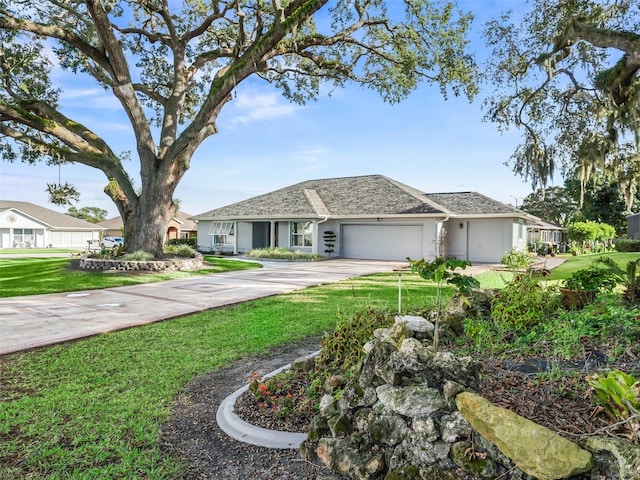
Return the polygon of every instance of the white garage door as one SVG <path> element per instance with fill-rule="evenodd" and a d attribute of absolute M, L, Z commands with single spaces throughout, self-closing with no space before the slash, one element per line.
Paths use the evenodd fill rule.
<path fill-rule="evenodd" d="M 423 225 L 401 225 L 397 226 L 387 225 L 361 225 L 349 224 L 342 227 L 342 257 L 349 258 L 386 260 L 406 260 L 406 258 L 419 259 L 423 257 Z"/>
<path fill-rule="evenodd" d="M 501 257 L 507 249 L 505 245 L 504 238 L 505 222 L 502 220 L 485 220 L 481 221 L 470 221 L 468 224 L 468 260 L 475 263 L 499 263 Z"/>

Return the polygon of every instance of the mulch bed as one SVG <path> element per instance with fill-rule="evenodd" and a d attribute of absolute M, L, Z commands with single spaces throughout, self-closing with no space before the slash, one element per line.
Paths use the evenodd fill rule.
<path fill-rule="evenodd" d="M 162 434 L 165 450 L 188 466 L 183 478 L 216 480 L 241 479 L 263 480 L 290 479 L 343 479 L 321 465 L 313 464 L 302 459 L 296 450 L 273 450 L 234 441 L 218 428 L 215 417 L 218 406 L 225 397 L 246 384 L 251 373 L 255 371 L 265 374 L 317 349 L 318 337 L 300 343 L 284 346 L 267 355 L 243 360 L 227 368 L 210 373 L 193 382 L 174 405 L 172 416 L 163 427 Z M 604 365 L 590 358 L 577 359 L 574 372 L 548 370 L 535 374 L 530 371 L 530 365 L 546 364 L 540 359 L 519 358 L 511 361 L 482 358 L 481 363 L 481 383 L 479 393 L 495 404 L 509 409 L 574 441 L 596 432 L 603 434 L 613 422 L 597 404 L 586 384 L 585 375 Z M 306 432 L 310 418 L 292 415 L 281 418 L 249 393 L 237 399 L 235 412 L 246 421 L 265 428 L 297 432 Z M 640 373 L 640 346 L 628 350 L 622 358 L 608 364 L 609 368 L 619 368 L 628 372 Z M 302 396 L 303 382 L 296 382 L 292 392 L 293 396 Z M 589 479 L 588 474 L 575 479 Z M 603 353 L 598 359 L 607 359 Z"/>

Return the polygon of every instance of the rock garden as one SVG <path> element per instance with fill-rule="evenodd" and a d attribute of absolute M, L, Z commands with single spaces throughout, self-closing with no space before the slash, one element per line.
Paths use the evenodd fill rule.
<path fill-rule="evenodd" d="M 640 480 L 640 353 L 640 314 L 637 300 L 626 295 L 638 277 L 609 281 L 590 304 L 579 310 L 561 305 L 557 287 L 545 284 L 541 274 L 530 269 L 514 269 L 512 280 L 501 290 L 472 289 L 456 271 L 458 264 L 420 265 L 415 262 L 412 270 L 439 285 L 435 309 L 415 315 L 396 315 L 374 310 L 343 320 L 321 339 L 322 350 L 315 360 L 302 359 L 284 373 L 267 380 L 255 373 L 251 376 L 249 392 L 238 400 L 235 411 L 246 420 L 268 428 L 309 433 L 299 452 L 305 461 L 321 464 L 338 475 L 356 479 L 416 480 L 441 479 L 607 479 Z M 441 286 L 453 285 L 459 294 L 438 304 Z"/>

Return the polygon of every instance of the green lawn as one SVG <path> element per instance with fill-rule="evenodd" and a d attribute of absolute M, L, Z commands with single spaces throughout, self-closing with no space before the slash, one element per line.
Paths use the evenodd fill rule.
<path fill-rule="evenodd" d="M 180 390 L 194 377 L 227 364 L 235 359 L 267 351 L 275 346 L 331 330 L 339 317 L 370 307 L 386 308 L 396 312 L 398 303 L 398 274 L 379 274 L 263 299 L 173 320 L 97 336 L 88 339 L 0 357 L 4 388 L 0 394 L 0 478 L 25 479 L 151 478 L 155 479 L 176 478 L 181 466 L 161 454 L 159 428 L 168 416 L 172 402 Z M 432 299 L 433 290 L 418 276 L 403 274 L 403 306 L 405 311 L 418 309 Z"/>
<path fill-rule="evenodd" d="M 589 267 L 594 260 L 602 256 L 612 257 L 624 270 L 627 262 L 640 258 L 640 253 L 634 252 L 608 252 L 610 253 L 598 254 L 593 254 L 574 256 L 567 255 L 564 263 L 552 270 L 548 278 L 550 280 L 561 280 L 568 277 L 574 272 L 581 269 Z"/>
<path fill-rule="evenodd" d="M 40 258 L 36 257 L 0 259 L 0 297 L 5 297 L 96 289 L 177 279 L 197 275 L 204 275 L 228 271 L 250 269 L 262 267 L 259 263 L 234 260 L 205 254 L 206 267 L 197 271 L 184 272 L 132 273 L 85 271 L 69 269 L 71 258 Z"/>

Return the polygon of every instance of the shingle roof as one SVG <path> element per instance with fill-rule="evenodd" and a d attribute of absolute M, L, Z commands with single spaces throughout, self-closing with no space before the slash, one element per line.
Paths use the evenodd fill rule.
<path fill-rule="evenodd" d="M 441 205 L 451 212 L 457 215 L 479 215 L 502 214 L 512 214 L 515 216 L 524 216 L 523 212 L 513 207 L 476 192 L 453 192 L 449 193 L 434 193 L 426 194 L 426 197 L 435 203 Z"/>
<path fill-rule="evenodd" d="M 333 216 L 358 216 L 418 214 L 444 214 L 443 210 L 424 197 L 424 193 L 381 175 L 346 177 L 306 181 L 194 216 L 196 220 L 251 217 L 320 217 L 328 215 Z"/>
<path fill-rule="evenodd" d="M 97 230 L 103 230 L 104 228 L 98 225 L 67 215 L 28 202 L 16 201 L 10 201 L 0 200 L 0 211 L 12 209 L 16 210 L 33 218 L 45 224 L 53 229 Z"/>

